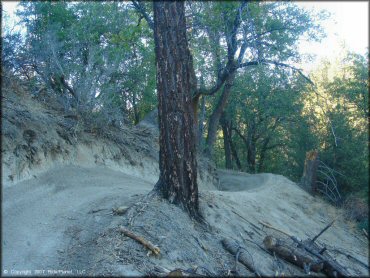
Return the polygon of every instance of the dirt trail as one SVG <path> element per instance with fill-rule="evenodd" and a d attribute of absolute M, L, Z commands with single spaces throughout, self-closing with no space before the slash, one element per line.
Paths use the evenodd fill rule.
<path fill-rule="evenodd" d="M 59 264 L 58 259 L 62 256 L 68 242 L 67 237 L 79 237 L 81 241 L 86 241 L 95 236 L 114 221 L 114 217 L 108 214 L 113 207 L 132 204 L 138 198 L 138 194 L 142 194 L 150 191 L 153 185 L 151 182 L 102 167 L 86 168 L 75 166 L 67 166 L 51 170 L 33 179 L 21 182 L 9 188 L 4 188 L 2 205 L 3 213 L 3 240 L 2 245 L 3 255 L 2 270 L 19 270 L 58 269 Z M 89 213 L 91 210 L 106 209 L 95 213 Z"/>

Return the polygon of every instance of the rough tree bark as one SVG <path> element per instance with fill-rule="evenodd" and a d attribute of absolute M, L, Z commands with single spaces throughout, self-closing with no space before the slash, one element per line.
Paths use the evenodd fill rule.
<path fill-rule="evenodd" d="M 183 1 L 154 1 L 153 7 L 154 13 L 154 31 L 157 74 L 158 112 L 160 131 L 160 177 L 154 189 L 159 192 L 172 203 L 177 204 L 184 208 L 190 215 L 195 217 L 199 216 L 196 152 L 196 139 L 194 125 L 192 102 L 192 97 L 194 89 L 194 72 L 187 39 L 185 14 Z"/>

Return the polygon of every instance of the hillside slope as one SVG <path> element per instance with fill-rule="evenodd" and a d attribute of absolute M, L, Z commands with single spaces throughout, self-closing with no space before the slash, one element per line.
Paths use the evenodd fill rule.
<path fill-rule="evenodd" d="M 339 210 L 321 200 L 311 196 L 285 177 L 271 174 L 250 175 L 231 171 L 219 170 L 217 175 L 210 165 L 200 160 L 200 206 L 208 227 L 193 221 L 178 207 L 171 205 L 155 196 L 148 195 L 157 179 L 157 138 L 149 123 L 132 128 L 106 129 L 102 135 L 89 128 L 78 126 L 78 119 L 67 117 L 61 112 L 32 99 L 25 94 L 9 92 L 3 96 L 2 164 L 3 168 L 2 182 L 3 200 L 2 271 L 39 270 L 64 270 L 73 275 L 138 275 L 159 274 L 158 269 L 172 270 L 177 268 L 186 269 L 197 267 L 200 274 L 211 275 L 226 275 L 235 268 L 235 257 L 223 249 L 221 240 L 225 238 L 234 239 L 246 248 L 255 266 L 267 275 L 306 275 L 302 270 L 273 256 L 260 248 L 266 235 L 283 236 L 277 232 L 262 227 L 258 221 L 267 222 L 273 226 L 303 239 L 311 238 L 333 219 L 337 219 L 334 225 L 318 239 L 318 243 L 327 247 L 327 252 L 337 259 L 351 275 L 367 276 L 368 240 L 355 229 L 352 223 L 345 220 Z M 147 251 L 142 245 L 122 235 L 117 229 L 121 224 L 154 243 L 162 250 L 159 257 L 147 256 Z M 111 209 L 122 206 L 130 207 L 124 215 L 114 215 Z M 237 273 L 243 275 L 254 275 L 242 265 L 237 264 Z"/>

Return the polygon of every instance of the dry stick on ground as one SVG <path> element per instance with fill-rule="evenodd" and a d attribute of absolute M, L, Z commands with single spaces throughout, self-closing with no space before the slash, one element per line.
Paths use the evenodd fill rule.
<path fill-rule="evenodd" d="M 257 274 L 257 276 L 268 276 L 261 271 L 257 269 L 256 268 L 254 264 L 253 259 L 251 256 L 252 260 L 246 255 L 247 254 L 240 249 L 242 249 L 246 250 L 247 249 L 241 247 L 239 244 L 232 240 L 224 238 L 221 242 L 222 242 L 223 247 L 229 252 L 237 257 L 237 261 L 239 261 L 244 265 L 251 271 Z"/>
<path fill-rule="evenodd" d="M 367 238 L 369 238 L 368 235 L 367 231 L 363 228 L 362 230 L 364 234 L 366 237 Z"/>
<path fill-rule="evenodd" d="M 336 220 L 335 218 L 331 223 L 330 223 L 319 233 L 309 242 L 314 243 L 315 240 L 320 236 L 328 229 L 333 225 Z"/>
<path fill-rule="evenodd" d="M 274 230 L 284 234 L 289 237 L 293 237 L 294 236 L 280 229 L 273 227 L 271 224 L 260 221 L 259 222 L 260 224 L 266 227 Z"/>
<path fill-rule="evenodd" d="M 237 211 L 231 210 L 232 212 L 248 223 L 253 227 L 254 227 L 254 229 L 257 234 L 262 235 L 257 231 L 260 230 L 260 228 L 254 224 L 238 213 L 236 212 Z"/>
<path fill-rule="evenodd" d="M 137 241 L 143 245 L 151 251 L 156 255 L 159 255 L 160 253 L 160 249 L 154 245 L 149 241 L 145 240 L 143 237 L 136 235 L 132 232 L 128 230 L 121 226 L 119 227 L 119 231 L 123 233 L 125 235 Z"/>

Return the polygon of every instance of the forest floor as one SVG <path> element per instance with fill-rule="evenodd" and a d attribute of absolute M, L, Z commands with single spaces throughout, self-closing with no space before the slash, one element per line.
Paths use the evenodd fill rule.
<path fill-rule="evenodd" d="M 235 257 L 223 248 L 221 241 L 225 238 L 234 240 L 244 247 L 255 268 L 265 275 L 294 276 L 308 275 L 301 269 L 274 256 L 262 248 L 265 235 L 284 236 L 280 233 L 262 226 L 261 221 L 303 239 L 312 238 L 334 219 L 335 223 L 317 241 L 353 276 L 369 275 L 368 264 L 368 239 L 355 228 L 355 224 L 345 219 L 341 210 L 334 207 L 317 197 L 313 197 L 291 181 L 281 175 L 267 174 L 252 175 L 226 170 L 215 170 L 201 159 L 199 172 L 200 180 L 200 205 L 206 224 L 197 223 L 179 208 L 153 195 L 148 195 L 158 176 L 156 134 L 145 125 L 119 131 L 121 138 L 115 132 L 102 138 L 88 132 L 67 128 L 66 117 L 41 103 L 23 95 L 6 94 L 3 100 L 3 130 L 2 225 L 2 274 L 19 274 L 27 270 L 35 276 L 35 270 L 45 270 L 44 274 L 49 275 L 51 270 L 60 270 L 59 275 L 115 275 L 119 276 L 160 275 L 175 269 L 189 270 L 201 275 L 227 275 L 234 271 L 240 275 L 254 275 L 243 264 L 236 264 Z M 160 255 L 151 254 L 143 245 L 124 235 L 118 230 L 121 226 L 150 241 L 160 249 Z M 125 213 L 114 213 L 113 208 L 126 207 Z"/>

